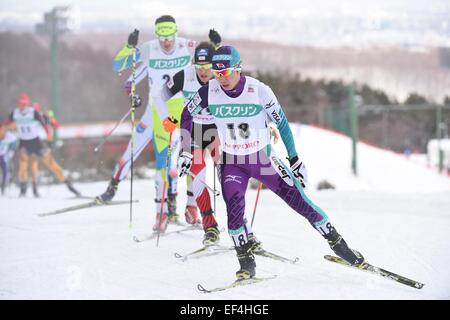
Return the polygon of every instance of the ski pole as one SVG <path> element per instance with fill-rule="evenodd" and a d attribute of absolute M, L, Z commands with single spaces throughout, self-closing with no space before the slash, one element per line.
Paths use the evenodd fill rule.
<path fill-rule="evenodd" d="M 256 210 L 259 198 L 260 193 L 262 186 L 262 182 L 258 181 L 258 185 L 257 194 L 254 207 L 251 224 L 251 227 L 253 227 L 254 220 L 255 218 Z M 273 134 L 274 139 L 274 143 L 277 143 L 279 136 L 278 132 L 271 127 L 270 128 L 270 132 L 272 136 Z"/>
<path fill-rule="evenodd" d="M 132 110 L 131 111 L 131 107 L 127 112 L 116 124 L 107 134 L 103 139 L 103 141 L 98 145 L 94 148 L 94 152 L 98 152 L 100 149 L 106 142 L 112 134 L 117 128 L 128 116 Z"/>
<path fill-rule="evenodd" d="M 261 191 L 262 183 L 260 182 L 258 182 L 258 187 L 257 194 L 254 207 L 252 219 L 251 223 L 251 227 L 253 227 L 254 217 L 255 219 L 256 210 L 259 198 L 260 192 Z"/>
<path fill-rule="evenodd" d="M 213 185 L 214 190 L 216 190 L 216 165 L 214 162 L 214 168 L 213 172 L 214 176 Z M 213 204 L 214 210 L 214 216 L 216 213 L 216 194 L 214 191 L 214 200 Z"/>
<path fill-rule="evenodd" d="M 157 241 L 156 245 L 158 248 L 160 236 L 160 229 L 163 213 L 165 201 L 165 197 L 168 177 L 167 177 L 169 169 L 169 162 L 171 154 L 172 133 L 173 132 L 170 132 L 169 137 L 168 149 L 167 154 L 164 180 L 163 187 L 163 192 L 161 202 L 161 208 L 159 216 L 159 226 L 157 232 Z"/>
<path fill-rule="evenodd" d="M 131 122 L 132 126 L 131 137 L 131 168 L 130 166 L 131 171 L 130 192 L 130 209 L 129 230 L 132 226 L 133 192 L 133 186 L 134 152 L 134 141 L 135 135 L 134 137 L 135 119 L 135 108 L 136 86 L 135 82 L 136 76 L 136 48 L 134 48 L 133 53 L 132 60 L 133 58 L 132 65 L 132 73 L 131 96 L 132 96 L 131 103 Z"/>
<path fill-rule="evenodd" d="M 204 186 L 212 192 L 213 192 L 215 196 L 220 196 L 220 192 L 214 188 L 211 188 L 205 181 L 201 180 L 199 180 Z M 190 175 L 194 178 L 198 177 L 197 176 L 197 175 L 193 173 L 190 171 L 189 170 L 189 175 Z"/>

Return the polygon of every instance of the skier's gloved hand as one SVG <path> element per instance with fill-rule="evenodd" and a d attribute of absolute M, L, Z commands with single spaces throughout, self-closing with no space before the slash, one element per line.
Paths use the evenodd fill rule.
<path fill-rule="evenodd" d="M 214 29 L 210 29 L 209 32 L 209 39 L 216 47 L 220 44 L 222 39 L 221 38 L 220 34 L 216 31 Z"/>
<path fill-rule="evenodd" d="M 270 133 L 271 139 L 273 136 L 273 141 L 275 145 L 279 140 L 280 136 L 280 135 L 277 129 L 271 126 L 270 127 Z"/>
<path fill-rule="evenodd" d="M 289 159 L 291 170 L 295 178 L 297 178 L 300 182 L 303 188 L 305 188 L 308 181 L 308 177 L 306 168 L 304 164 L 298 157 L 299 156 L 296 156 L 291 159 Z"/>
<path fill-rule="evenodd" d="M 139 30 L 135 29 L 130 35 L 129 34 L 127 46 L 130 48 L 135 48 L 137 46 L 139 35 Z"/>
<path fill-rule="evenodd" d="M 177 127 L 177 125 L 178 121 L 172 116 L 168 116 L 170 117 L 165 118 L 162 123 L 163 125 L 164 130 L 169 133 L 170 133 L 174 132 Z"/>
<path fill-rule="evenodd" d="M 178 163 L 179 177 L 182 177 L 188 174 L 190 170 L 192 163 L 193 156 L 191 153 L 187 152 L 182 152 L 178 159 Z"/>
<path fill-rule="evenodd" d="M 137 94 L 136 93 L 133 100 L 133 96 L 130 96 L 130 100 L 132 107 L 137 108 L 141 106 L 142 105 L 142 101 L 141 97 Z"/>

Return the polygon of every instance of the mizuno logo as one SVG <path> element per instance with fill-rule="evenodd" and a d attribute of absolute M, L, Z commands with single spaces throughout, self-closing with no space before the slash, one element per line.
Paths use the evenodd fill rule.
<path fill-rule="evenodd" d="M 225 177 L 224 183 L 231 182 L 236 182 L 240 184 L 242 184 L 242 182 L 237 179 L 243 178 L 240 176 L 228 175 L 226 176 Z"/>
<path fill-rule="evenodd" d="M 268 104 L 265 105 L 265 109 L 268 109 L 274 106 L 275 105 L 275 101 L 274 103 L 272 99 Z"/>

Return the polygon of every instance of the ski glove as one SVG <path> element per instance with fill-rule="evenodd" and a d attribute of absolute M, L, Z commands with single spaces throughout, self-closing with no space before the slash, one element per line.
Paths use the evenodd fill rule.
<path fill-rule="evenodd" d="M 132 105 L 133 108 L 137 108 L 141 106 L 142 105 L 142 101 L 141 97 L 137 94 L 136 93 L 133 100 L 133 96 L 130 96 L 130 101 Z"/>
<path fill-rule="evenodd" d="M 187 152 L 182 152 L 178 159 L 178 163 L 179 177 L 182 177 L 188 174 L 190 170 L 192 163 L 193 156 L 191 153 Z"/>
<path fill-rule="evenodd" d="M 128 47 L 131 48 L 135 48 L 137 46 L 139 35 L 139 30 L 136 29 L 129 35 L 128 40 Z"/>
<path fill-rule="evenodd" d="M 306 168 L 303 162 L 299 159 L 298 160 L 298 156 L 296 156 L 291 159 L 289 159 L 291 170 L 295 178 L 297 178 L 300 182 L 303 188 L 305 188 L 308 181 L 308 177 Z"/>
<path fill-rule="evenodd" d="M 165 131 L 169 133 L 173 133 L 177 127 L 177 125 L 178 121 L 173 117 L 168 116 L 170 117 L 165 118 L 162 123 Z"/>
<path fill-rule="evenodd" d="M 222 39 L 221 38 L 220 34 L 216 31 L 214 29 L 210 29 L 209 32 L 209 39 L 216 47 L 220 44 Z"/>
<path fill-rule="evenodd" d="M 270 126 L 269 129 L 270 127 L 270 133 L 271 139 L 273 136 L 273 140 L 274 144 L 277 144 L 278 140 L 279 142 L 280 135 L 277 129 L 273 127 Z"/>

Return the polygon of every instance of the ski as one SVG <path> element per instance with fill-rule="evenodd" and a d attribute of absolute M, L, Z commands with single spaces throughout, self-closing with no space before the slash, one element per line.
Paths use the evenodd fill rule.
<path fill-rule="evenodd" d="M 372 265 L 366 262 L 364 262 L 358 266 L 354 266 L 346 262 L 346 261 L 339 257 L 329 255 L 325 255 L 324 258 L 329 261 L 342 265 L 369 272 L 380 276 L 384 278 L 389 279 L 394 281 L 414 288 L 419 289 L 423 288 L 424 284 L 408 278 L 402 276 L 386 270 Z"/>
<path fill-rule="evenodd" d="M 190 225 L 184 228 L 176 230 L 168 231 L 169 232 L 160 233 L 160 237 L 164 237 L 173 234 L 178 234 L 193 230 L 202 230 L 202 228 L 200 224 L 196 224 L 194 225 Z M 141 237 L 134 236 L 133 239 L 136 242 L 141 242 L 154 239 L 158 236 L 158 232 L 154 231 L 152 234 Z"/>
<path fill-rule="evenodd" d="M 170 219 L 168 223 L 169 225 L 171 224 L 183 227 L 193 226 L 192 224 L 190 224 L 180 221 L 178 219 L 174 221 L 170 221 Z M 194 224 L 194 225 L 195 226 L 199 225 L 201 229 L 201 225 L 202 226 L 199 222 L 198 224 Z"/>
<path fill-rule="evenodd" d="M 229 247 L 217 245 L 208 245 L 200 248 L 184 255 L 174 252 L 174 256 L 182 261 L 186 261 L 188 259 L 204 257 L 210 256 L 226 252 L 228 252 L 234 249 L 233 247 Z"/>
<path fill-rule="evenodd" d="M 237 280 L 230 284 L 221 287 L 217 287 L 212 289 L 207 289 L 200 284 L 197 285 L 197 289 L 201 292 L 206 293 L 211 293 L 220 291 L 224 291 L 230 289 L 240 286 L 248 285 L 258 283 L 264 281 L 273 279 L 277 277 L 276 275 L 272 275 L 274 276 L 264 277 L 255 277 L 248 279 L 241 280 Z"/>
<path fill-rule="evenodd" d="M 205 246 L 184 255 L 177 253 L 174 254 L 176 258 L 182 261 L 186 261 L 190 258 L 196 258 L 207 257 L 227 252 L 234 250 L 234 247 L 230 247 L 217 245 L 212 245 L 208 246 Z M 269 258 L 282 262 L 286 263 L 295 264 L 299 261 L 298 257 L 291 259 L 284 257 L 263 249 L 252 253 L 256 255 Z"/>
<path fill-rule="evenodd" d="M 252 252 L 256 255 L 265 257 L 269 258 L 282 262 L 286 263 L 295 264 L 300 260 L 298 259 L 300 258 L 296 257 L 293 259 L 287 258 L 276 254 L 271 252 L 264 249 L 262 249 L 260 250 Z"/>
<path fill-rule="evenodd" d="M 97 197 L 89 196 L 82 195 L 76 196 L 75 195 L 71 197 L 68 197 L 65 199 L 70 200 L 84 199 L 87 200 L 95 200 L 96 198 Z"/>
<path fill-rule="evenodd" d="M 86 203 L 78 204 L 80 205 L 75 205 L 68 207 L 48 212 L 44 213 L 39 213 L 38 216 L 42 217 L 60 214 L 77 210 L 98 206 L 107 206 L 114 205 L 127 204 L 131 202 L 127 200 L 119 201 L 111 201 L 104 203 L 97 200 L 93 200 Z M 138 202 L 138 200 L 134 200 L 133 202 Z"/>

